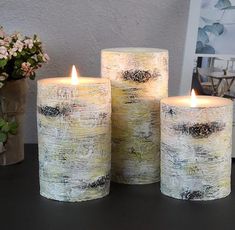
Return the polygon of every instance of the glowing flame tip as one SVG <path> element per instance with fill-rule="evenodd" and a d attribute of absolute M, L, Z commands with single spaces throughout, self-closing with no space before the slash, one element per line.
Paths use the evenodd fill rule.
<path fill-rule="evenodd" d="M 75 65 L 73 65 L 72 68 L 71 80 L 73 85 L 77 85 L 79 81 L 78 76 L 78 75 Z"/>
<path fill-rule="evenodd" d="M 195 91 L 196 90 L 192 89 L 191 96 L 191 107 L 196 107 L 196 103 L 197 105 L 196 100 L 196 96 Z"/>

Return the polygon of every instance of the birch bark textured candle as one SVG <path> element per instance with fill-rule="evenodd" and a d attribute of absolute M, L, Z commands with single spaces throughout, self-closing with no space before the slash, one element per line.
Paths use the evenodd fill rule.
<path fill-rule="evenodd" d="M 179 199 L 190 200 L 211 200 L 225 197 L 230 194 L 231 184 L 231 154 L 232 132 L 232 101 L 224 98 L 204 96 L 198 96 L 194 98 L 186 97 L 172 97 L 161 100 L 161 192 L 165 195 Z"/>
<path fill-rule="evenodd" d="M 38 125 L 39 157 L 40 183 L 40 191 L 41 195 L 51 199 L 62 201 L 82 201 L 104 197 L 109 193 L 110 179 L 111 153 L 111 100 L 110 83 L 108 79 L 83 77 L 73 78 L 72 84 L 69 77 L 61 78 L 49 78 L 38 81 L 37 113 Z"/>
<path fill-rule="evenodd" d="M 144 184 L 153 183 L 159 181 L 160 169 L 160 111 L 160 99 L 168 96 L 168 51 L 164 50 L 148 48 L 115 48 L 111 49 L 106 49 L 102 50 L 102 77 L 111 79 L 112 97 L 112 180 L 116 182 L 130 184 Z"/>

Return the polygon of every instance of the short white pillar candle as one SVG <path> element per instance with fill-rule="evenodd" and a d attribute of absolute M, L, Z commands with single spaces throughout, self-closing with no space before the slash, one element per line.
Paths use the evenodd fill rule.
<path fill-rule="evenodd" d="M 38 84 L 37 108 L 38 130 L 39 158 L 40 182 L 40 191 L 41 195 L 51 199 L 62 201 L 81 201 L 99 198 L 105 196 L 109 193 L 110 179 L 111 155 L 111 100 L 110 83 L 108 79 L 79 77 L 78 79 L 74 78 L 72 82 L 70 77 L 39 79 Z"/>
<path fill-rule="evenodd" d="M 115 48 L 111 49 L 106 49 L 102 50 L 102 77 L 111 79 L 112 95 L 112 180 L 116 182 L 130 184 L 145 184 L 157 182 L 160 178 L 160 99 L 168 96 L 168 51 L 159 49 L 149 48 Z"/>
<path fill-rule="evenodd" d="M 231 100 L 217 97 L 202 96 L 190 97 L 172 97 L 161 100 L 161 192 L 166 195 L 174 198 L 188 200 L 211 200 L 225 197 L 230 194 L 231 186 L 231 151 L 232 129 L 232 110 L 233 104 Z"/>

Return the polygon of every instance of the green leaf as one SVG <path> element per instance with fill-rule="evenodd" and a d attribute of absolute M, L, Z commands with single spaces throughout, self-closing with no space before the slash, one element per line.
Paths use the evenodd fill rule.
<path fill-rule="evenodd" d="M 7 138 L 7 134 L 6 134 L 2 132 L 0 132 L 0 142 L 4 143 L 5 141 L 6 143 Z"/>
<path fill-rule="evenodd" d="M 207 34 L 204 30 L 204 28 L 203 30 L 200 26 L 198 29 L 198 34 L 197 41 L 200 42 L 198 41 L 202 42 L 203 45 L 209 42 L 209 38 Z"/>
<path fill-rule="evenodd" d="M 38 62 L 43 62 L 42 56 L 41 55 L 37 55 Z"/>
<path fill-rule="evenodd" d="M 37 50 L 35 46 L 33 46 L 30 50 L 30 51 L 33 55 Z"/>
<path fill-rule="evenodd" d="M 203 27 L 203 30 L 206 32 L 208 32 L 212 33 L 217 36 L 221 35 L 224 31 L 224 26 L 222 24 L 218 23 L 214 23 L 211 25 L 207 25 Z"/>
<path fill-rule="evenodd" d="M 17 132 L 18 125 L 17 122 L 14 121 L 10 123 L 9 126 L 10 130 L 9 131 L 10 134 L 15 135 Z"/>
<path fill-rule="evenodd" d="M 34 73 L 32 75 L 31 74 L 29 78 L 32 80 L 34 80 L 36 76 L 34 71 Z"/>
<path fill-rule="evenodd" d="M 9 131 L 10 134 L 14 135 L 18 132 L 17 131 L 18 126 L 17 123 L 15 127 L 11 127 Z"/>
<path fill-rule="evenodd" d="M 32 65 L 30 66 L 35 66 L 36 65 L 36 61 L 34 59 L 30 58 L 26 61 L 28 62 Z"/>
<path fill-rule="evenodd" d="M 1 118 L 0 119 L 0 133 L 3 133 L 7 135 L 9 133 L 13 135 L 17 133 L 18 123 L 16 121 L 8 122 Z"/>
<path fill-rule="evenodd" d="M 222 10 L 223 10 L 233 5 L 231 3 L 229 0 L 218 0 L 218 1 L 215 6 L 215 8 Z"/>
<path fill-rule="evenodd" d="M 0 128 L 5 124 L 5 120 L 2 118 L 0 118 Z"/>
<path fill-rule="evenodd" d="M 0 62 L 0 68 L 3 68 L 7 63 L 7 59 L 1 59 Z"/>
<path fill-rule="evenodd" d="M 18 66 L 16 67 L 21 68 L 21 64 L 24 62 L 20 59 L 17 59 L 15 62 L 15 66 Z"/>
<path fill-rule="evenodd" d="M 11 77 L 14 79 L 20 79 L 24 77 L 22 77 L 23 75 L 23 71 L 19 68 L 20 69 L 16 69 L 12 72 Z"/>
<path fill-rule="evenodd" d="M 13 129 L 8 132 L 13 135 L 17 134 L 17 129 Z"/>
<path fill-rule="evenodd" d="M 10 129 L 9 124 L 8 122 L 4 122 L 6 123 L 2 126 L 1 131 L 5 133 L 8 133 Z"/>
<path fill-rule="evenodd" d="M 21 56 L 24 56 L 26 53 L 23 49 L 21 52 Z"/>
<path fill-rule="evenodd" d="M 21 53 L 17 51 L 16 54 L 17 52 L 16 59 L 22 58 L 21 57 Z"/>

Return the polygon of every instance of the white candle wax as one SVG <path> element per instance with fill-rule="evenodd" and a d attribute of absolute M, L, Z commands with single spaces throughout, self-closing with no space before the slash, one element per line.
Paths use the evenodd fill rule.
<path fill-rule="evenodd" d="M 112 95 L 112 180 L 116 182 L 130 184 L 143 184 L 154 183 L 160 180 L 160 99 L 168 96 L 168 50 L 149 48 L 116 48 L 112 49 L 106 49 L 102 50 L 102 77 L 111 79 Z"/>
<path fill-rule="evenodd" d="M 230 183 L 231 163 L 232 118 L 232 101 L 224 98 L 205 96 L 196 96 L 194 99 L 189 96 L 184 96 L 180 97 L 172 97 L 161 100 L 161 190 L 163 194 L 179 199 L 196 200 L 209 200 L 221 198 L 226 196 L 230 193 L 231 187 Z"/>
<path fill-rule="evenodd" d="M 111 99 L 110 84 L 108 79 L 79 77 L 78 81 L 68 77 L 41 79 L 38 83 L 37 112 L 38 128 L 40 183 L 40 194 L 48 198 L 63 201 L 81 201 L 103 197 L 109 193 L 111 157 L 111 142 L 110 138 L 111 132 Z"/>

